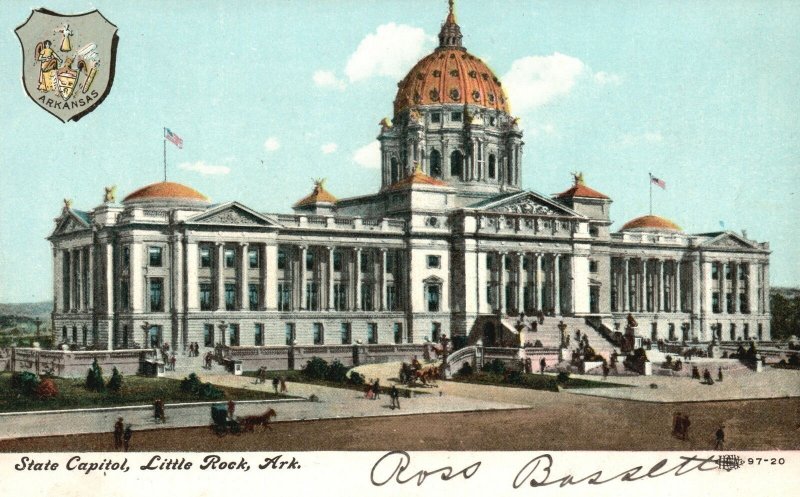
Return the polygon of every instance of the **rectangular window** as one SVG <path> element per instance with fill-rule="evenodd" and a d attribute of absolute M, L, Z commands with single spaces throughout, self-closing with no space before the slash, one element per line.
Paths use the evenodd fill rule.
<path fill-rule="evenodd" d="M 254 269 L 260 267 L 260 253 L 258 249 L 250 249 L 248 252 L 249 268 Z"/>
<path fill-rule="evenodd" d="M 164 308 L 163 295 L 163 278 L 152 278 L 150 281 L 150 308 L 151 312 L 163 312 Z"/>
<path fill-rule="evenodd" d="M 205 311 L 212 310 L 212 283 L 199 283 L 200 309 Z"/>
<path fill-rule="evenodd" d="M 378 334 L 377 323 L 367 323 L 367 340 L 369 344 L 378 344 Z"/>
<path fill-rule="evenodd" d="M 130 247 L 125 245 L 122 249 L 122 264 L 123 268 L 129 268 L 130 264 Z"/>
<path fill-rule="evenodd" d="M 319 310 L 318 285 L 314 282 L 310 282 L 306 284 L 306 310 Z"/>
<path fill-rule="evenodd" d="M 431 341 L 435 343 L 438 343 L 441 335 L 441 323 L 435 322 L 434 321 L 431 325 Z"/>
<path fill-rule="evenodd" d="M 591 273 L 597 273 L 598 269 L 598 262 L 593 260 L 590 260 L 589 263 L 589 269 Z"/>
<path fill-rule="evenodd" d="M 431 123 L 440 123 L 441 121 L 441 113 L 437 112 L 432 112 L 430 115 Z"/>
<path fill-rule="evenodd" d="M 373 298 L 372 285 L 369 283 L 362 283 L 361 288 L 361 310 L 368 311 L 374 310 L 373 303 Z"/>
<path fill-rule="evenodd" d="M 430 268 L 440 268 L 441 266 L 441 257 L 436 255 L 428 255 L 427 258 L 427 267 Z"/>
<path fill-rule="evenodd" d="M 305 266 L 306 270 L 309 271 L 313 271 L 315 262 L 315 255 L 313 252 L 309 251 L 306 253 Z"/>
<path fill-rule="evenodd" d="M 212 268 L 212 261 L 211 248 L 208 246 L 202 246 L 199 248 L 200 264 L 200 268 Z"/>
<path fill-rule="evenodd" d="M 256 322 L 254 332 L 254 345 L 259 346 L 264 346 L 263 324 L 257 323 Z"/>
<path fill-rule="evenodd" d="M 511 255 L 507 254 L 503 256 L 504 268 L 504 269 L 508 269 L 513 268 L 513 261 Z"/>
<path fill-rule="evenodd" d="M 715 280 L 719 279 L 718 271 L 718 267 L 717 264 L 713 264 L 712 262 L 711 269 L 711 275 L 713 280 Z"/>
<path fill-rule="evenodd" d="M 214 342 L 214 324 L 204 324 L 204 347 L 213 347 L 215 343 Z"/>
<path fill-rule="evenodd" d="M 393 284 L 389 284 L 386 288 L 386 292 L 387 310 L 392 311 L 397 310 L 397 295 L 396 288 Z"/>
<path fill-rule="evenodd" d="M 396 264 L 396 255 L 394 251 L 389 250 L 386 254 L 386 273 L 394 273 Z"/>
<path fill-rule="evenodd" d="M 451 121 L 457 122 L 461 122 L 462 120 L 462 112 L 461 112 L 455 111 L 457 112 L 451 112 Z"/>
<path fill-rule="evenodd" d="M 341 323 L 341 344 L 351 344 L 352 340 L 351 329 L 351 323 Z"/>
<path fill-rule="evenodd" d="M 293 345 L 295 341 L 295 323 L 285 323 L 285 345 Z"/>
<path fill-rule="evenodd" d="M 486 255 L 486 266 L 487 270 L 490 270 L 495 269 L 495 255 L 491 253 L 490 253 Z"/>
<path fill-rule="evenodd" d="M 122 330 L 122 344 L 123 348 L 127 348 L 129 339 L 128 336 L 128 327 L 127 325 L 123 325 Z M 66 340 L 66 328 L 64 328 L 64 337 Z"/>
<path fill-rule="evenodd" d="M 342 269 L 342 256 L 341 252 L 337 250 L 338 251 L 334 251 L 333 258 L 333 267 L 334 271 L 339 271 L 339 273 Z"/>
<path fill-rule="evenodd" d="M 369 253 L 367 252 L 361 252 L 360 255 L 360 272 L 365 273 L 369 271 L 370 261 Z"/>
<path fill-rule="evenodd" d="M 726 264 L 724 265 L 725 271 L 725 276 L 726 280 L 731 280 L 732 278 L 731 264 Z"/>
<path fill-rule="evenodd" d="M 341 283 L 334 283 L 334 308 L 338 311 L 342 311 L 347 309 L 347 300 L 346 285 Z"/>
<path fill-rule="evenodd" d="M 282 311 L 286 311 L 290 310 L 291 302 L 291 284 L 288 282 L 280 282 L 278 285 L 278 310 Z"/>
<path fill-rule="evenodd" d="M 403 335 L 402 324 L 400 323 L 394 323 L 393 327 L 393 331 L 394 339 L 395 344 L 401 344 L 403 340 Z"/>
<path fill-rule="evenodd" d="M 278 255 L 277 265 L 279 270 L 285 270 L 287 265 L 287 262 L 286 251 L 282 249 L 279 249 L 278 252 L 277 257 Z"/>
<path fill-rule="evenodd" d="M 528 270 L 530 265 L 530 258 L 524 255 L 522 257 L 522 269 L 524 270 Z"/>
<path fill-rule="evenodd" d="M 248 286 L 249 300 L 248 298 L 249 304 L 249 310 L 258 310 L 259 306 L 260 286 L 259 284 L 251 283 Z"/>
<path fill-rule="evenodd" d="M 427 308 L 428 312 L 439 312 L 440 308 L 440 286 L 436 284 L 430 284 L 426 286 L 426 294 Z"/>
<path fill-rule="evenodd" d="M 225 283 L 224 287 L 225 291 L 225 306 L 226 310 L 235 310 L 237 301 L 236 288 L 236 283 Z"/>
<path fill-rule="evenodd" d="M 120 281 L 120 300 L 121 310 L 125 311 L 129 311 L 129 287 L 128 280 L 124 279 Z"/>
<path fill-rule="evenodd" d="M 224 264 L 225 268 L 234 268 L 236 259 L 236 253 L 235 249 L 231 248 L 224 248 Z"/>
<path fill-rule="evenodd" d="M 712 311 L 715 313 L 721 313 L 720 296 L 719 292 L 713 292 L 712 295 Z"/>
<path fill-rule="evenodd" d="M 491 126 L 495 126 L 496 124 L 496 117 L 492 116 L 490 116 L 489 121 L 489 125 Z"/>
<path fill-rule="evenodd" d="M 162 247 L 154 246 L 148 246 L 149 262 L 149 267 L 161 267 L 163 262 L 162 257 Z"/>
<path fill-rule="evenodd" d="M 228 328 L 229 336 L 229 346 L 239 346 L 240 342 L 239 325 L 237 324 L 230 324 Z"/>
<path fill-rule="evenodd" d="M 324 332 L 322 323 L 313 323 L 312 327 L 313 335 L 313 341 L 314 345 L 320 345 L 324 344 Z"/>

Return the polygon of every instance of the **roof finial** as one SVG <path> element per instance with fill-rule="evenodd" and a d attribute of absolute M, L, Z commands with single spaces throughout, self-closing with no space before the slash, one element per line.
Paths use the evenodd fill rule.
<path fill-rule="evenodd" d="M 446 22 L 451 23 L 455 23 L 454 4 L 454 0 L 448 0 L 449 7 L 449 11 Z"/>
<path fill-rule="evenodd" d="M 462 37 L 459 25 L 456 22 L 454 10 L 454 0 L 448 0 L 449 7 L 448 10 L 448 14 L 439 34 L 440 48 L 462 48 Z"/>
<path fill-rule="evenodd" d="M 577 186 L 584 185 L 584 177 L 582 172 L 574 172 L 572 173 L 574 180 L 574 185 Z"/>

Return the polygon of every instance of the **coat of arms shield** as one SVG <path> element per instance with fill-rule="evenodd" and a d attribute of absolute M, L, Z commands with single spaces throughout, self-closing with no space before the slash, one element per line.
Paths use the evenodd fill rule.
<path fill-rule="evenodd" d="M 97 107 L 108 94 L 113 82 L 117 41 L 117 27 L 109 21 L 97 10 L 75 15 L 64 15 L 43 9 L 33 10 L 28 20 L 15 30 L 22 47 L 22 75 L 23 85 L 27 93 L 38 105 L 64 122 L 71 120 L 76 121 Z"/>

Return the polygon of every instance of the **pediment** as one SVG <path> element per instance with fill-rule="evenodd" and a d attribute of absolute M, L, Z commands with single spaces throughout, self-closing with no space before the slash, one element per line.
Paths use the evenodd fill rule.
<path fill-rule="evenodd" d="M 471 205 L 470 208 L 485 212 L 500 213 L 525 214 L 551 216 L 561 216 L 584 217 L 576 212 L 561 204 L 535 192 L 529 191 L 526 191 L 494 198 Z"/>
<path fill-rule="evenodd" d="M 53 236 L 69 234 L 75 232 L 84 231 L 90 229 L 90 225 L 78 215 L 70 209 L 69 211 L 65 209 L 60 217 L 56 219 L 56 227 L 53 233 Z"/>
<path fill-rule="evenodd" d="M 213 208 L 190 218 L 185 223 L 190 224 L 217 225 L 230 226 L 272 227 L 278 227 L 273 221 L 261 214 L 237 202 L 231 202 Z"/>
<path fill-rule="evenodd" d="M 732 232 L 724 232 L 701 244 L 705 248 L 736 249 L 744 249 L 751 250 L 760 248 L 755 244 Z"/>

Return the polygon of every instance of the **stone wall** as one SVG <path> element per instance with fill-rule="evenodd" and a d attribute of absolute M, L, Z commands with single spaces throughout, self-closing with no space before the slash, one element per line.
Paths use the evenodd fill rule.
<path fill-rule="evenodd" d="M 337 360 L 347 367 L 352 367 L 356 365 L 402 361 L 409 362 L 415 356 L 421 359 L 424 353 L 424 345 L 418 344 L 406 344 L 402 345 L 363 345 L 297 346 L 293 348 L 286 346 L 252 346 L 224 347 L 223 356 L 228 359 L 242 361 L 242 367 L 244 371 L 253 371 L 263 367 L 272 370 L 301 369 L 314 357 L 318 357 L 330 363 Z"/>
<path fill-rule="evenodd" d="M 60 377 L 84 377 L 95 359 L 104 371 L 104 375 L 110 376 L 112 368 L 116 367 L 123 375 L 133 375 L 137 374 L 144 359 L 151 356 L 154 351 L 140 349 L 105 351 L 67 351 L 45 350 L 26 348 L 15 348 L 12 352 L 6 369 L 13 371 L 28 371 L 40 374 L 49 372 Z"/>

